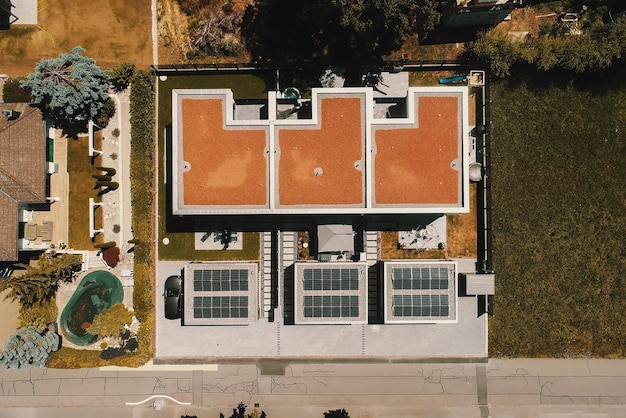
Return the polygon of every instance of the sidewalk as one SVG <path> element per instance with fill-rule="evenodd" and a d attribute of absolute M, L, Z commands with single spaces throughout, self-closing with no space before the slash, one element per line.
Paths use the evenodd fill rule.
<path fill-rule="evenodd" d="M 128 275 L 133 269 L 133 253 L 128 251 L 134 246 L 127 242 L 133 238 L 132 229 L 132 214 L 130 188 L 130 147 L 131 140 L 130 133 L 129 104 L 130 100 L 128 91 L 111 95 L 117 106 L 117 111 L 110 121 L 107 127 L 102 130 L 102 150 L 101 163 L 103 167 L 111 167 L 117 169 L 112 181 L 119 182 L 119 188 L 102 195 L 103 230 L 104 242 L 115 241 L 120 249 L 120 260 L 118 265 L 110 271 L 117 275 L 122 281 L 124 285 L 132 285 L 132 275 Z"/>
<path fill-rule="evenodd" d="M 220 412 L 228 414 L 240 401 L 247 405 L 249 414 L 256 403 L 270 418 L 313 417 L 321 418 L 328 409 L 346 408 L 351 417 L 541 417 L 626 417 L 626 360 L 491 359 L 487 364 L 459 363 L 305 363 L 284 364 L 284 373 L 264 376 L 255 364 L 219 364 L 215 370 L 185 366 L 183 370 L 173 371 L 155 366 L 134 371 L 103 369 L 56 370 L 50 369 L 2 370 L 1 375 L 0 417 L 18 415 L 15 410 L 1 408 L 35 407 L 32 417 L 62 416 L 66 408 L 77 408 L 90 415 L 93 408 L 115 408 L 117 417 L 173 417 L 187 414 L 202 417 L 218 416 Z M 154 399 L 138 406 L 126 406 L 127 402 L 139 402 L 153 395 L 165 395 L 192 405 L 183 407 L 165 399 L 162 411 L 153 411 Z"/>

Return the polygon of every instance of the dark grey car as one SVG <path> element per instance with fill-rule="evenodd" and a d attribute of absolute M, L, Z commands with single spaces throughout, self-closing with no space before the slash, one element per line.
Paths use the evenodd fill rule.
<path fill-rule="evenodd" d="M 164 287 L 164 297 L 165 319 L 178 319 L 180 318 L 182 303 L 182 281 L 180 276 L 171 276 L 166 279 Z"/>

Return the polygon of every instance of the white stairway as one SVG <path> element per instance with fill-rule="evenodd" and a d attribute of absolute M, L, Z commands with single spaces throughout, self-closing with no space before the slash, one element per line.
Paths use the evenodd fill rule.
<path fill-rule="evenodd" d="M 272 245 L 271 247 L 272 239 L 272 232 L 267 231 L 262 233 L 261 242 L 261 292 L 262 298 L 261 302 L 262 304 L 261 308 L 263 317 L 267 317 L 272 308 Z"/>

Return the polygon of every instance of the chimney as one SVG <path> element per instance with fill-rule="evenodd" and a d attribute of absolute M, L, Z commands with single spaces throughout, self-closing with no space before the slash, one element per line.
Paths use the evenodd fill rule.
<path fill-rule="evenodd" d="M 2 112 L 7 119 L 8 120 L 14 120 L 18 119 L 21 114 L 21 112 L 14 110 L 7 109 Z"/>

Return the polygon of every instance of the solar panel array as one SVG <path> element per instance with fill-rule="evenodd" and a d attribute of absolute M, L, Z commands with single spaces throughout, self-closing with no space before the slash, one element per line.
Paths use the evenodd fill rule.
<path fill-rule="evenodd" d="M 301 323 L 333 323 L 331 324 L 365 322 L 367 317 L 367 267 L 366 263 L 341 262 L 330 262 L 326 263 L 297 263 L 295 276 L 296 282 L 295 288 L 296 306 L 295 321 Z"/>
<path fill-rule="evenodd" d="M 200 297 L 194 297 L 193 310 L 193 314 L 195 318 L 248 318 L 248 296 L 208 296 L 204 297 Z"/>
<path fill-rule="evenodd" d="M 385 285 L 385 323 L 439 322 L 456 321 L 456 263 L 452 261 L 439 261 L 417 260 L 415 261 L 392 261 L 384 263 Z"/>
<path fill-rule="evenodd" d="M 194 291 L 248 291 L 248 269 L 234 269 L 230 270 L 216 269 L 212 270 L 206 269 L 204 270 L 193 270 L 193 285 Z"/>
<path fill-rule="evenodd" d="M 184 319 L 186 324 L 211 325 L 209 324 L 245 323 L 254 319 L 256 311 L 256 275 L 258 271 L 258 265 L 253 263 L 191 263 L 186 266 L 184 275 L 185 285 L 188 290 L 185 294 L 186 315 Z"/>
<path fill-rule="evenodd" d="M 305 291 L 318 290 L 359 290 L 359 273 L 358 269 L 350 268 L 325 268 L 323 269 L 304 269 L 303 274 L 303 285 Z"/>
<path fill-rule="evenodd" d="M 303 302 L 304 318 L 359 318 L 359 296 L 344 296 L 334 295 L 332 296 L 304 296 Z"/>
<path fill-rule="evenodd" d="M 399 317 L 445 317 L 449 316 L 450 311 L 449 296 L 442 294 L 424 294 L 420 295 L 393 295 L 393 315 Z"/>
<path fill-rule="evenodd" d="M 418 289 L 433 290 L 448 289 L 449 285 L 449 267 L 429 266 L 431 267 L 404 267 L 400 268 L 396 267 L 392 268 L 392 281 L 393 289 Z"/>

